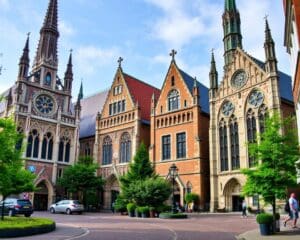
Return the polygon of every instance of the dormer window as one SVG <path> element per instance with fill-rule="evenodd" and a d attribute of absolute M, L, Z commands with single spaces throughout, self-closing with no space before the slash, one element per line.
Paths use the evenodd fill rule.
<path fill-rule="evenodd" d="M 117 85 L 119 86 L 115 86 L 113 92 L 114 97 L 116 95 L 118 95 L 122 93 L 122 85 Z"/>
<path fill-rule="evenodd" d="M 170 91 L 170 92 L 168 96 L 168 109 L 169 111 L 173 111 L 179 109 L 179 95 L 178 91 L 174 89 L 175 90 Z"/>
<path fill-rule="evenodd" d="M 46 75 L 44 82 L 45 85 L 50 86 L 51 86 L 51 74 L 48 72 Z"/>

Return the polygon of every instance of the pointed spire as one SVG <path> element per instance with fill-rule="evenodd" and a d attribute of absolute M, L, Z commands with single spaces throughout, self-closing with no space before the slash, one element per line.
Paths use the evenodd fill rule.
<path fill-rule="evenodd" d="M 80 89 L 78 95 L 78 101 L 82 100 L 83 98 L 83 84 L 81 80 L 81 82 Z"/>
<path fill-rule="evenodd" d="M 58 34 L 57 27 L 57 21 L 58 17 L 57 10 L 57 0 L 50 0 L 47 11 L 44 21 L 42 30 L 44 28 L 49 28 L 57 32 Z"/>
<path fill-rule="evenodd" d="M 236 9 L 236 5 L 235 0 L 225 0 L 225 11 L 235 11 Z"/>
<path fill-rule="evenodd" d="M 275 50 L 275 44 L 271 34 L 271 32 L 267 18 L 267 14 L 265 17 L 265 41 L 264 45 L 265 53 L 265 60 L 266 58 L 265 68 L 268 73 L 277 73 L 277 62 Z"/>
<path fill-rule="evenodd" d="M 214 56 L 214 49 L 212 49 L 211 60 L 211 65 L 209 74 L 210 82 L 210 88 L 213 89 L 217 89 L 218 87 L 218 73 L 216 68 L 216 64 Z"/>
<path fill-rule="evenodd" d="M 268 17 L 266 14 L 265 19 L 265 42 L 274 42 L 271 34 L 271 30 L 270 30 L 268 21 L 267 17 Z"/>
<path fill-rule="evenodd" d="M 20 59 L 20 64 L 22 63 L 24 64 L 28 64 L 29 66 L 29 41 L 30 31 L 27 35 L 27 37 L 25 45 L 23 51 L 23 53 Z"/>
<path fill-rule="evenodd" d="M 67 71 L 66 69 L 65 76 L 69 75 L 67 76 L 72 76 L 73 78 L 73 74 L 72 67 L 73 67 L 72 62 L 72 48 L 70 51 L 67 67 Z"/>

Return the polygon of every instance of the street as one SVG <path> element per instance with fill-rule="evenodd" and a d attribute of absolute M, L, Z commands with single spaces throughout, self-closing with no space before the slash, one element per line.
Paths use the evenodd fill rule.
<path fill-rule="evenodd" d="M 155 218 L 149 218 L 145 219 L 139 218 L 131 218 L 117 214 L 105 213 L 85 213 L 82 215 L 51 214 L 47 212 L 35 212 L 33 217 L 42 217 L 53 218 L 57 224 L 57 230 L 51 233 L 29 237 L 18 238 L 16 239 L 35 240 L 56 240 L 65 239 L 96 240 L 100 239 L 109 240 L 125 239 L 144 240 L 156 240 L 160 239 L 165 240 L 202 240 L 234 240 L 236 236 L 244 232 L 254 229 L 258 227 L 253 216 L 246 218 L 241 218 L 241 214 L 209 214 L 205 213 L 199 214 L 193 214 L 187 219 L 182 219 L 176 220 L 172 219 L 168 220 Z"/>

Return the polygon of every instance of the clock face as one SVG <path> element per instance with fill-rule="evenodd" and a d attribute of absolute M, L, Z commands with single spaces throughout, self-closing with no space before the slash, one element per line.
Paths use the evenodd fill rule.
<path fill-rule="evenodd" d="M 36 98 L 35 103 L 36 108 L 43 114 L 51 114 L 53 112 L 54 108 L 54 103 L 53 99 L 50 96 L 43 94 L 41 95 L 40 95 Z"/>
<path fill-rule="evenodd" d="M 228 101 L 224 103 L 222 108 L 222 112 L 225 116 L 229 116 L 232 112 L 233 114 L 234 109 L 234 105 L 230 102 Z"/>
<path fill-rule="evenodd" d="M 256 90 L 252 92 L 249 97 L 249 104 L 253 105 L 254 107 L 258 107 L 263 103 L 264 97 L 262 92 Z"/>
<path fill-rule="evenodd" d="M 231 81 L 232 85 L 233 86 L 237 88 L 239 88 L 246 84 L 247 79 L 247 75 L 245 71 L 243 70 L 238 70 L 233 76 Z"/>

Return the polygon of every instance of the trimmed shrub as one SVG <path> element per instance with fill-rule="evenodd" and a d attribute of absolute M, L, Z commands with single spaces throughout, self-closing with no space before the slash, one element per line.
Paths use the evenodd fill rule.
<path fill-rule="evenodd" d="M 134 212 L 136 208 L 136 205 L 133 203 L 128 203 L 127 206 L 127 211 L 130 212 Z"/>
<path fill-rule="evenodd" d="M 197 203 L 199 200 L 199 195 L 194 193 L 187 193 L 185 196 L 185 202 L 188 203 L 193 203 L 191 202 Z"/>
<path fill-rule="evenodd" d="M 273 215 L 271 214 L 265 213 L 261 213 L 257 215 L 256 219 L 257 223 L 262 224 L 271 224 L 273 221 Z"/>
<path fill-rule="evenodd" d="M 149 207 L 147 206 L 143 206 L 145 207 L 140 207 L 140 212 L 143 214 L 148 214 L 149 212 Z"/>
<path fill-rule="evenodd" d="M 120 195 L 119 194 L 115 202 L 114 207 L 115 211 L 118 212 L 126 212 L 127 210 L 127 201 Z"/>

